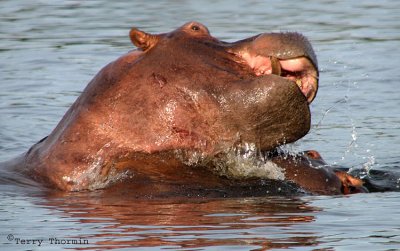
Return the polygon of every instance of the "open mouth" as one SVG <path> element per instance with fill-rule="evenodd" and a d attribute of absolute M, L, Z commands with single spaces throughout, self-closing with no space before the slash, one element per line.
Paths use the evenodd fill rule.
<path fill-rule="evenodd" d="M 318 72 L 316 68 L 312 63 L 307 57 L 300 57 L 289 59 L 280 59 L 272 56 L 268 57 L 258 55 L 256 56 L 251 55 L 248 53 L 244 53 L 237 56 L 241 57 L 253 70 L 257 76 L 265 75 L 274 74 L 295 82 L 305 96 L 308 103 L 311 103 L 315 97 L 318 89 Z"/>

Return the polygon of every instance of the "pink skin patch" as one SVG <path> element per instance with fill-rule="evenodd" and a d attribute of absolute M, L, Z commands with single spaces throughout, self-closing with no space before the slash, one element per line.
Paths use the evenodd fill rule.
<path fill-rule="evenodd" d="M 308 59 L 304 57 L 299 58 L 284 60 L 280 60 L 281 67 L 283 71 L 282 72 L 282 76 L 296 82 L 296 83 L 306 97 L 309 103 L 311 103 L 315 96 L 317 91 L 318 85 L 318 77 L 317 72 L 312 64 Z"/>
<path fill-rule="evenodd" d="M 257 76 L 269 74 L 272 74 L 272 69 L 271 62 L 270 58 L 265 57 L 261 56 L 254 56 L 256 57 L 252 57 L 246 58 L 246 60 L 251 68 L 252 68 Z M 245 54 L 248 55 L 250 54 Z"/>
<path fill-rule="evenodd" d="M 290 80 L 294 81 L 299 87 L 307 99 L 308 103 L 311 103 L 315 96 L 317 91 L 318 85 L 318 76 L 317 71 L 311 62 L 306 57 L 302 57 L 291 59 L 282 60 L 272 57 L 266 57 L 258 55 L 254 56 L 248 53 L 249 52 L 240 53 L 240 57 L 254 70 L 255 75 L 259 76 L 264 75 L 273 74 L 278 75 Z"/>

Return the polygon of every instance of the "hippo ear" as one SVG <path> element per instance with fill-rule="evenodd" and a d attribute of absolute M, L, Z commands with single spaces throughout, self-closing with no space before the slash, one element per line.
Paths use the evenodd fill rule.
<path fill-rule="evenodd" d="M 139 30 L 140 29 L 132 28 L 129 35 L 130 35 L 130 38 L 133 44 L 144 51 L 146 51 L 152 47 L 157 43 L 158 39 L 158 37 L 144 32 Z"/>

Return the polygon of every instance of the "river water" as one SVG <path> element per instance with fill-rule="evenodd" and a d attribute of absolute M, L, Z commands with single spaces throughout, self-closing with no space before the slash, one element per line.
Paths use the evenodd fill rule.
<path fill-rule="evenodd" d="M 400 2 L 395 0 L 368 1 L 265 1 L 257 0 L 244 2 L 211 0 L 203 1 L 127 1 L 1 0 L 0 8 L 0 161 L 8 160 L 22 153 L 52 130 L 89 81 L 104 65 L 133 48 L 127 35 L 132 25 L 153 33 L 168 32 L 188 21 L 195 20 L 206 24 L 213 35 L 223 40 L 232 41 L 269 31 L 297 31 L 306 35 L 314 45 L 320 66 L 320 88 L 316 99 L 312 104 L 313 124 L 309 135 L 287 147 L 293 151 L 317 149 L 328 163 L 342 165 L 368 174 L 378 170 L 399 175 L 400 157 L 400 95 L 396 89 L 400 80 L 399 64 L 400 60 Z M 388 182 L 392 192 L 335 196 L 275 196 L 260 198 L 157 198 L 138 199 L 123 193 L 111 195 L 100 191 L 67 194 L 54 191 L 36 190 L 22 182 L 18 185 L 0 184 L 0 250 L 49 250 L 64 249 L 95 250 L 136 248 L 140 250 L 255 250 L 278 249 L 313 250 L 400 250 L 400 208 L 399 181 L 394 174 Z"/>

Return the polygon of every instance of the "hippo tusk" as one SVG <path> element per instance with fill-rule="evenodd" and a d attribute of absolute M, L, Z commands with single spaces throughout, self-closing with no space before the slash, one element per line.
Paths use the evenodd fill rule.
<path fill-rule="evenodd" d="M 276 75 L 281 76 L 282 71 L 281 70 L 281 66 L 278 58 L 272 56 L 270 57 L 271 65 L 271 74 L 272 74 Z"/>

